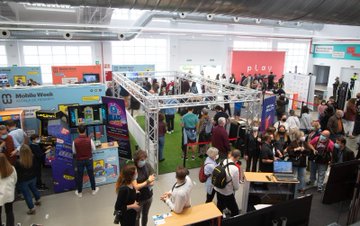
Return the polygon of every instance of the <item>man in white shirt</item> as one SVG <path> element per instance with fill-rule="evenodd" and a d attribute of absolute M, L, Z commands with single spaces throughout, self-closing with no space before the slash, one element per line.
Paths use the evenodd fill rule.
<path fill-rule="evenodd" d="M 183 208 L 187 208 L 191 206 L 191 200 L 190 198 L 191 192 L 193 185 L 192 181 L 188 175 L 188 171 L 185 167 L 181 166 L 178 166 L 176 170 L 176 177 L 177 181 L 169 192 L 165 192 L 161 197 L 160 199 L 166 203 L 169 207 L 170 209 L 176 213 L 180 213 L 185 209 Z"/>
<path fill-rule="evenodd" d="M 227 167 L 226 168 L 225 170 L 226 174 L 226 179 L 227 183 L 225 187 L 224 188 L 220 188 L 214 187 L 215 190 L 217 194 L 217 201 L 218 199 L 217 205 L 218 209 L 222 212 L 225 208 L 229 209 L 231 212 L 231 216 L 235 216 L 239 214 L 239 210 L 235 197 L 235 191 L 237 191 L 238 190 L 240 186 L 239 169 L 235 164 L 240 158 L 241 154 L 239 150 L 235 149 L 229 153 L 229 155 L 228 159 L 223 160 L 222 164 Z"/>
<path fill-rule="evenodd" d="M 294 110 L 290 110 L 289 113 L 290 115 L 286 121 L 286 124 L 287 122 L 289 129 L 288 127 L 288 131 L 292 130 L 292 131 L 300 129 L 300 122 L 299 118 L 295 115 L 295 111 Z"/>
<path fill-rule="evenodd" d="M 16 123 L 12 120 L 8 120 L 6 124 L 9 132 L 9 135 L 11 135 L 14 141 L 15 148 L 18 153 L 19 151 L 21 146 L 28 143 L 28 139 L 27 135 L 24 131 L 23 129 L 19 128 L 16 127 Z"/>

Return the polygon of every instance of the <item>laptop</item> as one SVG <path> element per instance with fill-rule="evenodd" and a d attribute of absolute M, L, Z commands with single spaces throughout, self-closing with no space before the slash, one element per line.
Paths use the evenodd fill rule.
<path fill-rule="evenodd" d="M 278 182 L 279 181 L 297 181 L 297 179 L 295 176 L 293 172 L 293 167 L 292 162 L 288 161 L 274 161 L 273 166 L 273 171 L 274 175 Z"/>

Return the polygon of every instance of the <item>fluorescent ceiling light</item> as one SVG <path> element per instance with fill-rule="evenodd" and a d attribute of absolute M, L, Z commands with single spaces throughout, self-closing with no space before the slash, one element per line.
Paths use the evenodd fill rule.
<path fill-rule="evenodd" d="M 28 10 L 46 11 L 61 12 L 76 12 L 76 8 L 69 6 L 71 5 L 57 4 L 53 4 L 35 3 L 23 3 L 24 7 Z"/>
<path fill-rule="evenodd" d="M 222 37 L 225 35 L 215 34 L 203 34 L 200 36 L 209 37 Z"/>

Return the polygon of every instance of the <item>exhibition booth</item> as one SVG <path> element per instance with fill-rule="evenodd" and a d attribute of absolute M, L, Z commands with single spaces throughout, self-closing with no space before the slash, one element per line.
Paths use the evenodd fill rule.
<path fill-rule="evenodd" d="M 0 89 L 1 102 L 0 115 L 0 124 L 5 124 L 9 120 L 15 121 L 18 128 L 22 128 L 28 135 L 39 134 L 41 138 L 40 145 L 44 147 L 52 146 L 51 151 L 46 153 L 45 164 L 51 167 L 54 192 L 62 192 L 75 189 L 75 170 L 72 149 L 72 142 L 78 135 L 77 128 L 80 123 L 87 126 L 87 135 L 95 141 L 96 149 L 93 153 L 95 181 L 99 185 L 116 182 L 120 171 L 119 156 L 131 159 L 131 153 L 124 100 L 105 96 L 106 88 L 104 84 L 96 83 L 100 77 L 95 75 L 96 80 L 79 84 L 9 87 Z M 86 172 L 83 179 L 85 187 L 91 186 Z M 64 78 L 69 78 L 67 73 L 54 75 Z M 57 67 L 58 73 L 71 70 Z M 86 70 L 86 73 L 96 73 L 96 71 Z M 56 84 L 64 79 L 54 80 Z M 8 73 L 6 78 L 12 78 Z M 77 70 L 85 73 L 83 69 Z M 39 71 L 39 75 L 41 79 L 41 72 Z M 94 66 L 95 69 L 101 66 Z"/>

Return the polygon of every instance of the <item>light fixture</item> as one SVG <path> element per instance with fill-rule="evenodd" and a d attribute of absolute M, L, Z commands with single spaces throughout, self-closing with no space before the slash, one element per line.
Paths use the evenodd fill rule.
<path fill-rule="evenodd" d="M 126 36 L 124 34 L 120 33 L 119 35 L 118 33 L 118 39 L 121 40 L 125 40 Z"/>
<path fill-rule="evenodd" d="M 285 23 L 284 22 L 280 20 L 276 23 L 281 26 Z"/>
<path fill-rule="evenodd" d="M 69 40 L 71 40 L 73 37 L 72 33 L 67 32 L 63 34 L 64 39 Z"/>
<path fill-rule="evenodd" d="M 233 21 L 237 23 L 238 22 L 240 21 L 240 17 L 233 17 Z"/>
<path fill-rule="evenodd" d="M 8 39 L 10 36 L 10 31 L 8 30 L 0 30 L 0 38 L 3 39 Z"/>
<path fill-rule="evenodd" d="M 213 21 L 214 15 L 215 14 L 207 14 L 206 18 L 207 16 L 207 20 L 211 21 L 212 19 Z"/>
<path fill-rule="evenodd" d="M 298 21 L 300 22 L 296 22 L 296 26 L 298 27 L 302 26 L 302 22 Z"/>
<path fill-rule="evenodd" d="M 262 23 L 261 22 L 261 20 L 262 19 L 259 18 L 255 19 L 255 23 L 258 24 Z"/>
<path fill-rule="evenodd" d="M 179 12 L 179 17 L 183 19 L 186 18 L 187 14 L 183 12 L 181 12 L 180 14 Z"/>

